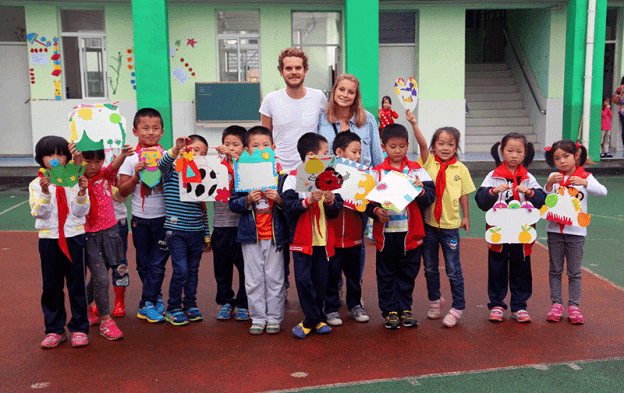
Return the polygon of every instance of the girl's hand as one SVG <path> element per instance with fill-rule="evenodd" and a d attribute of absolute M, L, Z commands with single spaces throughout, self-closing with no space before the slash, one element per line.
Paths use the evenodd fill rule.
<path fill-rule="evenodd" d="M 469 235 L 470 222 L 468 217 L 464 217 L 462 220 L 460 225 L 460 229 L 464 229 L 467 231 L 467 235 Z"/>
<path fill-rule="evenodd" d="M 247 197 L 246 204 L 247 206 L 251 206 L 252 203 L 255 203 L 259 201 L 262 197 L 263 193 L 261 189 L 257 189 L 250 192 Z"/>
<path fill-rule="evenodd" d="M 81 193 L 87 190 L 88 186 L 88 180 L 85 176 L 81 176 L 78 181 L 79 189 Z"/>
<path fill-rule="evenodd" d="M 571 185 L 582 186 L 583 186 L 587 187 L 588 183 L 588 181 L 577 176 L 571 176 L 569 180 Z"/>
<path fill-rule="evenodd" d="M 525 186 L 521 185 L 519 185 L 516 189 L 517 192 L 520 193 L 525 194 L 523 195 L 528 196 L 531 194 L 532 190 Z"/>
<path fill-rule="evenodd" d="M 560 184 L 563 182 L 564 178 L 563 174 L 557 173 L 550 176 L 547 181 L 547 184 L 553 185 L 554 183 Z"/>
<path fill-rule="evenodd" d="M 335 195 L 333 192 L 329 191 L 325 191 L 324 194 L 324 201 L 323 203 L 328 206 L 332 205 L 334 201 L 335 197 Z"/>
<path fill-rule="evenodd" d="M 125 144 L 123 149 L 121 153 L 121 155 L 125 156 L 126 158 L 134 154 L 134 147 L 128 144 Z"/>
<path fill-rule="evenodd" d="M 423 187 L 423 191 L 424 191 L 424 187 L 423 184 L 418 177 L 417 175 L 415 178 L 416 179 L 412 181 L 412 183 L 414 186 L 415 187 Z"/>
<path fill-rule="evenodd" d="M 210 252 L 212 249 L 211 244 L 210 242 L 206 242 L 204 245 L 204 247 L 203 252 L 206 253 Z"/>
<path fill-rule="evenodd" d="M 417 124 L 415 115 L 407 109 L 406 112 L 406 120 L 415 127 Z"/>
<path fill-rule="evenodd" d="M 388 211 L 382 208 L 376 208 L 374 213 L 378 218 L 381 223 L 385 223 L 389 221 L 389 218 Z"/>
<path fill-rule="evenodd" d="M 41 178 L 40 179 L 40 183 L 41 189 L 43 194 L 48 195 L 50 194 L 49 189 L 50 183 L 51 185 L 50 178 L 46 176 L 45 176 Z"/>
<path fill-rule="evenodd" d="M 265 194 L 266 198 L 271 200 L 277 203 L 281 202 L 281 198 L 279 195 L 278 191 L 273 189 L 268 189 L 264 191 L 264 196 Z"/>
<path fill-rule="evenodd" d="M 76 144 L 73 142 L 69 142 L 68 147 L 71 154 L 73 156 L 77 155 L 80 152 L 77 152 Z"/>
<path fill-rule="evenodd" d="M 512 187 L 507 184 L 502 184 L 492 189 L 492 193 L 495 194 L 501 194 L 499 193 L 512 189 L 510 188 Z"/>

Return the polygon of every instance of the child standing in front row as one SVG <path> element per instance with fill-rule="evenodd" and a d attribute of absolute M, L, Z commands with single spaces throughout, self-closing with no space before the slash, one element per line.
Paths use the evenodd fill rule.
<path fill-rule="evenodd" d="M 78 183 L 71 187 L 59 187 L 51 184 L 49 176 L 44 175 L 33 180 L 29 186 L 29 201 L 32 215 L 36 218 L 35 226 L 39 233 L 39 251 L 41 263 L 43 292 L 41 298 L 41 305 L 43 310 L 46 336 L 41 343 L 41 348 L 53 348 L 65 340 L 65 326 L 67 322 L 63 287 L 66 280 L 72 315 L 71 319 L 67 325 L 71 335 L 72 346 L 77 347 L 88 345 L 89 323 L 87 313 L 87 302 L 85 289 L 84 234 L 85 217 L 90 209 L 90 204 L 87 192 L 88 180 L 84 177 L 80 177 Z M 49 170 L 57 166 L 71 165 L 72 157 L 66 139 L 56 136 L 45 136 L 35 146 L 35 160 L 41 167 Z"/>
<path fill-rule="evenodd" d="M 249 331 L 254 335 L 262 334 L 265 329 L 268 334 L 278 333 L 284 316 L 285 303 L 284 274 L 284 245 L 288 240 L 288 229 L 282 211 L 283 200 L 276 189 L 257 189 L 250 192 L 233 193 L 228 205 L 234 213 L 241 214 L 236 241 L 241 244 L 244 261 L 245 290 L 246 290 L 252 324 Z M 263 126 L 251 127 L 246 136 L 246 148 L 250 156 L 257 149 L 262 151 L 268 148 L 275 150 L 271 131 Z M 282 170 L 278 164 L 278 173 Z"/>
<path fill-rule="evenodd" d="M 549 220 L 546 226 L 550 266 L 549 271 L 549 278 L 552 306 L 547 316 L 547 321 L 558 322 L 563 314 L 562 287 L 562 275 L 565 257 L 567 267 L 569 299 L 568 304 L 568 315 L 572 324 L 584 324 L 584 319 L 579 308 L 581 295 L 581 283 L 583 251 L 587 229 L 583 227 L 561 224 Z M 587 151 L 584 146 L 575 143 L 570 140 L 561 140 L 546 148 L 546 160 L 551 167 L 556 167 L 559 171 L 550 174 L 544 189 L 549 194 L 555 194 L 561 186 L 565 192 L 572 191 L 576 194 L 575 198 L 580 201 L 581 213 L 587 213 L 587 202 L 588 194 L 605 197 L 608 190 L 591 175 L 582 168 L 587 158 Z"/>
<path fill-rule="evenodd" d="M 456 157 L 460 140 L 460 133 L 455 127 L 446 127 L 438 129 L 433 136 L 429 147 L 417 124 L 414 114 L 407 111 L 406 118 L 412 125 L 416 139 L 419 143 L 421 156 L 418 161 L 427 171 L 434 181 L 436 189 L 436 200 L 425 212 L 425 236 L 423 251 L 423 257 L 428 296 L 431 303 L 427 318 L 434 319 L 440 318 L 445 301 L 440 292 L 439 248 L 442 247 L 445 263 L 446 274 L 449 279 L 453 301 L 452 308 L 442 321 L 446 327 L 455 327 L 465 308 L 464 282 L 460 259 L 460 244 L 459 229 L 464 229 L 469 233 L 470 224 L 469 215 L 468 194 L 475 190 L 469 171 Z M 460 218 L 460 206 L 464 217 Z"/>
<path fill-rule="evenodd" d="M 385 319 L 385 327 L 389 329 L 399 329 L 401 324 L 406 327 L 414 327 L 418 324 L 411 311 L 415 279 L 419 271 L 423 240 L 425 235 L 422 213 L 435 200 L 435 187 L 427 171 L 417 163 L 408 160 L 406 156 L 409 145 L 407 129 L 399 123 L 385 126 L 382 136 L 382 146 L 387 155 L 385 161 L 373 169 L 372 173 L 377 183 L 390 172 L 396 171 L 410 177 L 414 185 L 422 187 L 421 193 L 401 212 L 383 209 L 376 203 L 371 202 L 367 207 L 366 213 L 374 219 L 373 233 L 377 248 L 376 259 L 376 266 L 379 306 Z"/>
<path fill-rule="evenodd" d="M 533 144 L 527 141 L 524 135 L 517 133 L 508 133 L 501 141 L 494 144 L 490 150 L 498 168 L 488 174 L 475 195 L 475 199 L 479 208 L 485 211 L 490 209 L 497 203 L 503 202 L 507 204 L 513 200 L 517 200 L 522 204 L 529 200 L 537 210 L 544 204 L 545 193 L 534 177 L 526 169 L 532 161 L 534 154 Z M 489 320 L 495 322 L 502 322 L 504 310 L 508 307 L 504 302 L 509 287 L 511 291 L 511 304 L 512 318 L 521 323 L 527 323 L 531 321 L 530 316 L 526 310 L 528 301 L 532 293 L 531 255 L 532 244 L 517 244 L 489 245 L 488 260 L 488 293 L 490 301 L 487 306 L 490 311 Z M 502 164 L 499 156 L 499 150 L 503 160 Z"/>

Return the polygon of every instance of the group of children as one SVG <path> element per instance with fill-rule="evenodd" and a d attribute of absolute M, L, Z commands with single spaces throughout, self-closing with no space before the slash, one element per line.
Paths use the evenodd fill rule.
<path fill-rule="evenodd" d="M 113 341 L 124 336 L 110 316 L 108 270 L 117 271 L 116 287 L 127 285 L 124 249 L 119 231 L 125 223 L 115 217 L 113 203 L 132 194 L 132 229 L 142 293 L 137 317 L 153 323 L 167 321 L 176 326 L 203 319 L 197 304 L 198 269 L 203 253 L 213 250 L 219 319 L 251 320 L 250 334 L 275 334 L 281 330 L 286 299 L 284 269 L 284 254 L 292 251 L 297 292 L 305 319 L 291 330 L 297 338 L 332 332 L 330 325 L 341 325 L 339 286 L 344 271 L 349 316 L 360 323 L 370 320 L 362 308 L 360 259 L 365 226 L 369 217 L 373 219 L 372 232 L 376 247 L 376 272 L 379 304 L 386 329 L 418 326 L 411 310 L 415 280 L 423 258 L 429 302 L 428 318 L 439 319 L 446 300 L 441 296 L 438 252 L 442 248 L 453 304 L 442 323 L 448 327 L 456 326 L 465 308 L 464 283 L 460 260 L 460 229 L 470 230 L 468 194 L 476 190 L 467 168 L 457 158 L 461 133 L 451 126 L 436 130 L 429 145 L 418 127 L 414 115 L 405 111 L 421 151 L 418 163 L 408 159 L 409 134 L 401 124 L 386 124 L 381 137 L 386 159 L 370 171 L 377 182 L 393 170 L 408 176 L 423 191 L 401 212 L 386 209 L 370 201 L 364 214 L 344 206 L 340 191 L 296 192 L 296 170 L 286 175 L 278 165 L 278 188 L 232 193 L 228 203 L 215 201 L 213 233 L 209 231 L 205 203 L 180 201 L 179 177 L 174 162 L 182 152 L 192 152 L 194 156 L 207 155 L 208 143 L 199 135 L 177 138 L 173 147 L 165 152 L 158 143 L 163 133 L 161 114 L 150 108 L 137 111 L 132 132 L 140 139 L 136 150 L 129 145 L 108 165 L 104 167 L 104 151 L 78 152 L 61 137 L 43 137 L 36 146 L 36 159 L 43 169 L 70 163 L 87 166 L 84 175 L 74 187 L 57 187 L 44 175 L 30 184 L 30 204 L 39 231 L 43 284 L 42 305 L 47 335 L 41 345 L 50 349 L 65 340 L 64 282 L 66 278 L 73 317 L 67 325 L 73 347 L 88 345 L 88 325 L 100 323 L 100 334 Z M 550 175 L 544 189 L 526 169 L 534 157 L 533 145 L 521 134 L 510 133 L 491 148 L 497 168 L 488 174 L 476 194 L 477 205 L 485 212 L 499 202 L 529 201 L 539 210 L 548 194 L 563 186 L 578 189 L 583 213 L 587 211 L 587 193 L 604 197 L 608 190 L 582 168 L 588 154 L 584 147 L 567 140 L 557 142 L 546 150 L 547 163 L 559 170 Z M 503 321 L 507 289 L 511 289 L 511 316 L 519 322 L 530 322 L 526 304 L 532 293 L 530 253 L 532 244 L 491 245 L 488 254 L 488 286 L 490 321 Z M 559 322 L 563 312 L 561 286 L 564 257 L 567 261 L 570 292 L 568 314 L 572 323 L 584 323 L 579 307 L 581 288 L 581 265 L 586 228 L 547 223 L 552 308 L 546 319 Z M 268 128 L 229 126 L 222 134 L 222 146 L 216 147 L 230 176 L 230 187 L 233 191 L 233 161 L 245 151 L 276 149 Z M 162 185 L 155 190 L 145 186 L 138 175 L 146 166 L 134 152 L 144 148 L 159 148 L 163 155 L 157 164 L 162 174 Z M 355 133 L 341 132 L 335 138 L 331 153 L 355 161 L 361 159 L 361 142 Z M 307 156 L 328 154 L 331 148 L 323 136 L 309 132 L 300 138 L 296 147 L 303 162 Z M 171 255 L 172 275 L 166 309 L 161 294 L 166 261 Z M 125 315 L 124 291 L 116 290 L 115 316 Z M 240 282 L 237 296 L 232 291 L 233 266 L 237 267 Z M 91 274 L 90 285 L 85 286 L 85 262 Z"/>

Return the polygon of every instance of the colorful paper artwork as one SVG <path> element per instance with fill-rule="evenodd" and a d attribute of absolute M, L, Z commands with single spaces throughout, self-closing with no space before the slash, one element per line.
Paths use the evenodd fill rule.
<path fill-rule="evenodd" d="M 488 228 L 485 233 L 485 239 L 492 244 L 528 244 L 534 242 L 537 238 L 537 234 L 532 225 L 536 223 L 540 218 L 540 211 L 529 202 L 522 204 L 518 200 L 513 200 L 508 204 L 502 203 L 498 203 L 486 213 L 486 223 L 492 228 Z"/>
<path fill-rule="evenodd" d="M 192 48 L 196 48 L 193 46 L 198 42 L 193 38 L 187 40 L 187 47 L 189 44 Z"/>
<path fill-rule="evenodd" d="M 128 56 L 127 55 L 126 59 L 128 63 L 127 67 L 131 72 L 130 76 L 131 76 L 130 82 L 132 86 L 133 90 L 136 90 L 136 82 L 134 66 L 134 52 L 133 48 L 130 48 L 125 50 Z"/>
<path fill-rule="evenodd" d="M 53 62 L 53 68 L 52 75 L 56 77 L 58 77 L 61 73 L 61 63 L 59 50 L 58 43 L 58 37 L 54 37 L 53 40 L 53 49 L 54 49 L 52 58 Z"/>
<path fill-rule="evenodd" d="M 397 79 L 395 83 L 395 92 L 404 108 L 410 110 L 410 113 L 414 111 L 417 105 L 418 101 L 418 86 L 414 78 L 410 76 L 408 84 L 401 78 Z"/>
<path fill-rule="evenodd" d="M 196 75 L 192 68 L 190 66 L 188 62 L 187 61 L 186 63 L 184 58 L 181 58 L 180 60 L 184 65 L 184 67 L 186 67 L 188 71 L 194 79 L 196 79 L 195 75 Z"/>
<path fill-rule="evenodd" d="M 342 175 L 343 183 L 340 190 L 340 194 L 344 201 L 344 206 L 362 212 L 364 212 L 369 201 L 366 199 L 366 195 L 374 188 L 376 184 L 373 176 L 368 173 L 368 167 L 347 159 L 340 157 L 336 157 L 335 170 Z"/>
<path fill-rule="evenodd" d="M 158 162 L 162 157 L 164 150 L 159 147 L 153 147 L 149 148 L 143 148 L 137 151 L 140 162 L 146 162 L 146 168 L 140 171 L 139 175 L 142 182 L 151 188 L 155 187 L 161 181 L 161 173 L 158 167 Z"/>
<path fill-rule="evenodd" d="M 78 183 L 79 177 L 83 175 L 86 168 L 86 163 L 83 162 L 80 167 L 77 168 L 73 160 L 68 162 L 65 166 L 61 166 L 58 159 L 54 159 L 49 161 L 51 168 L 49 169 L 41 168 L 38 174 L 39 177 L 49 177 L 52 184 L 63 187 L 71 187 Z"/>
<path fill-rule="evenodd" d="M 56 101 L 60 101 L 61 97 L 61 91 L 60 82 L 59 80 L 55 80 L 54 82 L 55 90 L 55 99 Z"/>
<path fill-rule="evenodd" d="M 558 187 L 556 192 L 547 196 L 544 204 L 540 211 L 542 219 L 559 223 L 560 224 L 586 228 L 591 222 L 591 214 L 583 213 L 581 201 L 584 197 L 584 194 L 573 187 Z"/>
<path fill-rule="evenodd" d="M 36 33 L 30 33 L 27 35 L 27 39 L 31 45 L 32 44 L 38 43 L 45 47 L 49 47 L 52 43 L 45 38 L 47 37 L 43 37 L 43 36 L 39 38 L 39 35 Z"/>
<path fill-rule="evenodd" d="M 31 84 L 35 84 L 35 77 L 34 68 L 30 68 L 30 76 Z"/>
<path fill-rule="evenodd" d="M 367 194 L 366 198 L 370 201 L 380 203 L 381 208 L 402 212 L 422 191 L 422 187 L 418 187 L 414 186 L 409 176 L 395 171 L 392 171 L 383 177 L 376 187 Z"/>
<path fill-rule="evenodd" d="M 275 152 L 268 147 L 263 150 L 255 149 L 251 156 L 246 149 L 238 160 L 234 160 L 234 189 L 238 192 L 249 192 L 258 189 L 266 190 L 267 189 L 277 189 L 277 174 L 275 158 Z"/>
<path fill-rule="evenodd" d="M 228 172 L 218 156 L 207 156 L 193 157 L 192 151 L 189 156 L 181 158 L 176 161 L 176 171 L 180 170 L 181 174 L 190 171 L 186 174 L 192 174 L 191 181 L 187 176 L 186 181 L 182 175 L 179 176 L 180 196 L 180 201 L 204 201 L 202 202 L 214 201 L 227 202 L 230 197 Z M 191 166 L 192 162 L 193 169 L 190 172 Z M 195 171 L 197 171 L 197 179 L 195 176 Z M 187 158 L 191 158 L 190 163 Z"/>
<path fill-rule="evenodd" d="M 48 65 L 48 58 L 47 53 L 31 53 L 30 58 L 31 56 L 31 65 L 35 66 L 36 65 L 40 65 L 44 66 Z"/>
<path fill-rule="evenodd" d="M 110 160 L 114 154 L 120 152 L 124 145 L 125 141 L 125 118 L 120 115 L 118 107 L 110 104 L 81 104 L 74 107 L 72 111 L 69 115 L 70 128 L 71 130 L 70 141 L 76 143 L 76 149 L 79 151 L 84 151 L 104 149 L 106 153 L 106 162 L 110 162 Z"/>
<path fill-rule="evenodd" d="M 335 171 L 334 165 L 336 161 L 336 157 L 331 155 L 325 155 L 317 156 L 307 156 L 306 159 L 297 169 L 297 173 L 296 192 L 332 191 L 341 188 L 344 181 L 343 176 L 339 173 Z"/>
<path fill-rule="evenodd" d="M 190 78 L 182 69 L 181 67 L 177 67 L 172 73 L 172 75 L 176 81 L 178 81 L 182 86 Z"/>

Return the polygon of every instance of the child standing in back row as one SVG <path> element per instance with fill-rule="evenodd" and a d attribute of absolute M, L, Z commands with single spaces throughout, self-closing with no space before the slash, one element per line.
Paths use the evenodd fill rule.
<path fill-rule="evenodd" d="M 383 128 L 390 124 L 394 124 L 394 119 L 398 118 L 397 112 L 393 111 L 392 106 L 391 98 L 388 96 L 383 96 L 381 103 L 382 109 L 379 109 L 378 117 L 380 123 L 379 127 L 380 139 L 381 137 Z"/>
<path fill-rule="evenodd" d="M 609 153 L 610 142 L 611 122 L 613 114 L 611 109 L 610 98 L 609 96 L 605 96 L 603 100 L 602 107 L 601 132 L 601 158 L 610 158 L 614 157 Z"/>
<path fill-rule="evenodd" d="M 439 128 L 433 135 L 430 147 L 417 125 L 415 115 L 406 110 L 406 118 L 412 125 L 415 137 L 419 144 L 421 156 L 418 161 L 427 171 L 433 180 L 436 188 L 436 200 L 425 212 L 425 235 L 423 257 L 428 296 L 431 303 L 427 316 L 432 320 L 441 317 L 441 310 L 445 303 L 445 299 L 441 297 L 440 288 L 439 257 L 439 248 L 442 247 L 445 263 L 445 270 L 450 283 L 453 304 L 451 309 L 442 321 L 446 327 L 455 327 L 465 308 L 464 282 L 460 259 L 460 244 L 459 229 L 464 229 L 469 233 L 470 224 L 469 215 L 468 194 L 475 190 L 469 171 L 456 157 L 460 140 L 460 132 L 454 127 Z M 460 205 L 462 214 L 460 218 Z"/>

